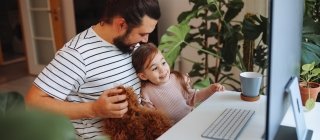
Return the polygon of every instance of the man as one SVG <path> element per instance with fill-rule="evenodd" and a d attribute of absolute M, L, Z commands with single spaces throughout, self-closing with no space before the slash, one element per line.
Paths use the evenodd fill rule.
<path fill-rule="evenodd" d="M 106 8 L 100 22 L 79 34 L 66 43 L 63 48 L 56 53 L 55 57 L 44 69 L 38 76 L 26 96 L 26 103 L 31 106 L 38 107 L 66 115 L 71 119 L 79 137 L 82 139 L 96 139 L 103 136 L 101 118 L 121 118 L 127 111 L 126 95 L 111 96 L 110 94 L 121 93 L 120 89 L 114 88 L 119 85 L 131 86 L 137 94 L 140 94 L 140 82 L 131 63 L 131 49 L 140 42 L 148 42 L 148 36 L 154 29 L 160 16 L 160 8 L 157 0 L 106 0 Z"/>

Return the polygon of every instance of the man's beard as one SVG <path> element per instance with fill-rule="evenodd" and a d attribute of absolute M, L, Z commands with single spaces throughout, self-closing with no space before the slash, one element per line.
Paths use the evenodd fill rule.
<path fill-rule="evenodd" d="M 131 45 L 125 43 L 126 35 L 122 36 L 117 37 L 113 40 L 114 44 L 118 49 L 124 53 L 131 53 L 132 49 L 131 50 Z"/>
<path fill-rule="evenodd" d="M 114 38 L 113 42 L 116 47 L 121 51 L 124 53 L 131 53 L 133 51 L 134 45 L 135 44 L 126 44 L 125 42 L 132 30 L 132 27 L 129 27 L 125 34 L 121 36 Z"/>

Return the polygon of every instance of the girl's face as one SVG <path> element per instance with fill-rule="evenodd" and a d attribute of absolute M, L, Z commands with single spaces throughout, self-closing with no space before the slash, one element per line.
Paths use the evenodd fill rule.
<path fill-rule="evenodd" d="M 149 66 L 147 66 L 143 72 L 138 74 L 139 78 L 143 80 L 148 80 L 151 82 L 156 85 L 160 85 L 165 83 L 169 80 L 170 70 L 168 63 L 166 61 L 161 53 L 161 52 L 158 51 L 154 58 L 151 62 Z"/>

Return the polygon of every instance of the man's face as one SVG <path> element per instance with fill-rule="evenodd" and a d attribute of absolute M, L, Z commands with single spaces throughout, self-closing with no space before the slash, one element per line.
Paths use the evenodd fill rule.
<path fill-rule="evenodd" d="M 121 50 L 122 52 L 127 53 L 131 51 L 131 44 L 127 44 L 125 43 L 126 39 L 130 32 L 127 32 L 123 35 L 119 36 L 115 38 L 114 39 L 113 41 L 115 46 Z"/>
<path fill-rule="evenodd" d="M 113 40 L 114 45 L 118 47 L 121 51 L 126 52 L 130 52 L 132 47 L 134 47 L 136 44 L 141 42 L 146 43 L 148 42 L 148 38 L 150 33 L 154 30 L 157 23 L 157 20 L 155 20 L 147 16 L 144 16 L 142 19 L 142 25 L 141 25 L 138 27 L 130 29 L 128 27 L 124 34 L 117 37 Z"/>

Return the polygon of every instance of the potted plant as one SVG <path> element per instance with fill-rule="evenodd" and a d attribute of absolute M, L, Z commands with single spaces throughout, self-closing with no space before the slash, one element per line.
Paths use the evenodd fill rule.
<path fill-rule="evenodd" d="M 267 55 L 266 51 L 267 45 L 265 44 L 267 27 L 267 18 L 251 14 L 246 14 L 242 21 L 236 21 L 235 18 L 241 11 L 244 5 L 243 0 L 229 1 L 205 0 L 190 0 L 189 2 L 193 5 L 191 9 L 180 14 L 178 18 L 178 24 L 170 26 L 167 30 L 167 33 L 162 36 L 159 44 L 159 48 L 162 52 L 162 53 L 172 69 L 175 62 L 178 57 L 187 61 L 193 64 L 192 69 L 189 73 L 190 77 L 200 78 L 194 83 L 193 87 L 198 88 L 206 87 L 212 82 L 218 82 L 222 84 L 227 85 L 236 90 L 240 87 L 236 85 L 241 83 L 233 77 L 234 75 L 231 70 L 233 67 L 237 68 L 241 71 L 253 71 L 253 66 L 259 66 L 259 70 L 263 73 L 267 66 L 266 59 Z M 180 56 L 183 49 L 189 47 L 196 49 L 201 60 L 197 61 L 187 57 Z M 242 55 L 239 50 L 244 50 L 246 53 Z M 253 43 L 259 38 L 260 40 L 258 44 Z M 194 21 L 201 22 L 198 24 L 194 24 Z"/>
<path fill-rule="evenodd" d="M 320 17 L 320 0 L 305 0 L 305 10 L 303 18 L 302 42 L 302 50 L 301 65 L 306 64 L 315 61 L 316 65 L 320 63 L 320 21 L 319 23 Z"/>
<path fill-rule="evenodd" d="M 313 62 L 311 63 L 302 65 L 302 70 L 300 76 L 300 80 L 301 80 L 299 85 L 300 91 L 301 96 L 303 105 L 305 106 L 307 110 L 310 110 L 314 108 L 316 99 L 320 90 L 320 84 L 316 82 L 315 81 L 320 78 L 320 68 L 317 68 L 315 62 Z"/>

